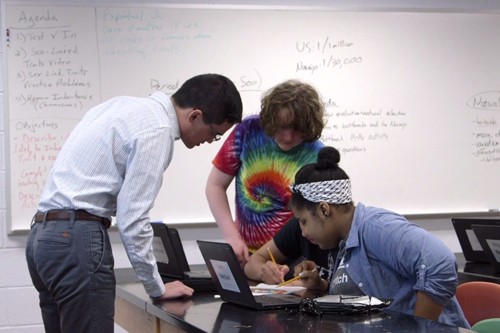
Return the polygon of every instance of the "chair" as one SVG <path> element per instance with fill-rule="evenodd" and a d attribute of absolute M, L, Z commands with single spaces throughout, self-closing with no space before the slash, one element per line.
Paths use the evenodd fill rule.
<path fill-rule="evenodd" d="M 457 287 L 456 296 L 466 318 L 471 326 L 472 326 L 484 319 L 496 318 L 500 318 L 500 284 L 482 281 L 472 281 L 461 284 Z"/>
<path fill-rule="evenodd" d="M 500 332 L 500 318 L 492 318 L 488 319 L 485 319 L 478 322 L 474 324 L 471 328 L 474 331 L 478 333 L 496 333 Z"/>

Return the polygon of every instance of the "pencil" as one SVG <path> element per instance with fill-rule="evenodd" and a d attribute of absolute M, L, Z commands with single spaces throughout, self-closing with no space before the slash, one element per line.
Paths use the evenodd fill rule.
<path fill-rule="evenodd" d="M 268 252 L 272 261 L 273 261 L 273 263 L 277 265 L 276 261 L 270 249 L 269 248 L 268 246 L 267 248 Z"/>
<path fill-rule="evenodd" d="M 278 267 L 275 259 L 270 249 L 269 248 L 268 246 L 267 248 L 268 252 L 271 259 L 276 266 L 277 267 Z M 282 281 L 284 281 L 283 277 L 281 280 Z"/>
<path fill-rule="evenodd" d="M 280 287 L 290 283 L 297 280 L 301 278 L 300 274 L 299 276 L 298 274 L 297 276 L 282 283 L 276 286 L 279 287 Z"/>

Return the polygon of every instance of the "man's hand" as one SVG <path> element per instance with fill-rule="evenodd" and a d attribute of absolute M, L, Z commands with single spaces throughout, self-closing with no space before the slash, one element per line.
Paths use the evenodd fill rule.
<path fill-rule="evenodd" d="M 179 281 L 174 281 L 165 284 L 165 291 L 163 295 L 158 299 L 163 300 L 165 300 L 178 298 L 183 297 L 189 297 L 193 295 L 194 290 L 186 285 Z"/>

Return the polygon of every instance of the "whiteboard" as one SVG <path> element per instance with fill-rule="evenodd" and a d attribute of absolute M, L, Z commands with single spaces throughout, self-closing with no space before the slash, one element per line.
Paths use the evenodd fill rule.
<path fill-rule="evenodd" d="M 354 200 L 406 214 L 442 214 L 481 212 L 500 207 L 500 64 L 500 15 L 493 13 L 450 12 L 341 11 L 309 8 L 298 8 L 141 5 L 32 5 L 4 2 L 2 23 L 6 36 L 4 43 L 4 81 L 8 128 L 8 206 L 12 230 L 27 230 L 49 169 L 67 135 L 88 109 L 109 98 L 120 95 L 146 96 L 159 89 L 171 95 L 187 78 L 208 72 L 224 74 L 233 80 L 242 95 L 245 115 L 259 113 L 261 93 L 282 81 L 293 78 L 308 82 L 318 89 L 327 107 L 328 123 L 321 140 L 338 148 L 342 155 L 341 165 L 352 178 Z M 222 142 L 189 150 L 177 142 L 173 162 L 164 176 L 164 184 L 151 215 L 152 219 L 175 223 L 214 222 L 203 192 L 212 160 Z"/>

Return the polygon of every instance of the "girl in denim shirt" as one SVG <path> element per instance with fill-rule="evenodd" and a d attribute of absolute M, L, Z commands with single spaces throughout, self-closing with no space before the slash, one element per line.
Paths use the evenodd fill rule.
<path fill-rule="evenodd" d="M 315 264 L 307 260 L 297 267 L 295 273 L 301 273 L 303 283 L 309 289 L 319 290 L 329 294 L 357 296 L 367 295 L 384 300 L 391 300 L 390 309 L 456 326 L 470 328 L 455 296 L 457 284 L 457 270 L 455 257 L 451 250 L 439 239 L 417 225 L 409 222 L 403 216 L 387 210 L 353 203 L 349 176 L 338 165 L 340 158 L 339 152 L 333 147 L 325 147 L 319 152 L 317 163 L 309 164 L 302 167 L 295 176 L 295 182 L 291 187 L 292 193 L 291 204 L 294 215 L 299 220 L 303 235 L 324 250 L 339 247 L 338 255 L 330 260 L 330 275 L 327 280 L 321 279 L 314 269 Z"/>

